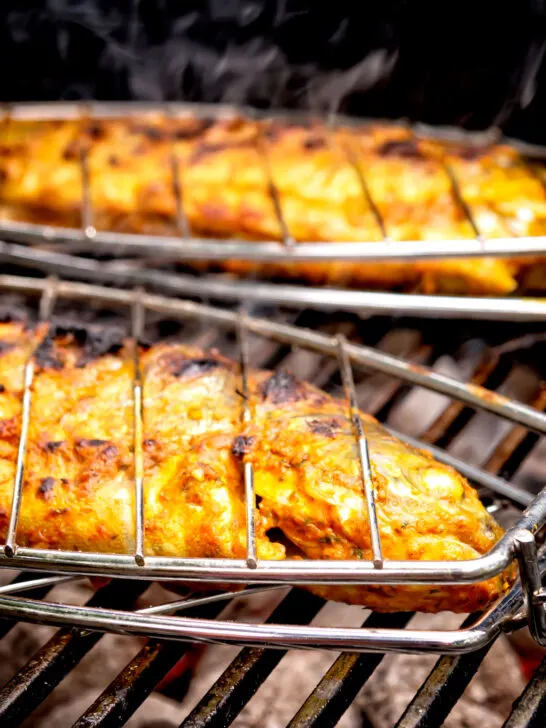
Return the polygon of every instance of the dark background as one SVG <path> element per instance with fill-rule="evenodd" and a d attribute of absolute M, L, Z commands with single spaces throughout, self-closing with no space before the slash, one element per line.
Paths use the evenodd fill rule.
<path fill-rule="evenodd" d="M 332 0 L 209 0 L 205 2 L 158 0 L 47 0 L 43 2 L 3 0 L 0 10 L 0 100 L 116 99 L 218 101 L 250 103 L 260 107 L 279 106 L 336 110 L 359 115 L 409 118 L 430 123 L 455 124 L 477 130 L 494 124 L 523 139 L 546 144 L 546 66 L 543 55 L 546 33 L 546 0 L 457 1 L 379 0 L 375 2 Z"/>

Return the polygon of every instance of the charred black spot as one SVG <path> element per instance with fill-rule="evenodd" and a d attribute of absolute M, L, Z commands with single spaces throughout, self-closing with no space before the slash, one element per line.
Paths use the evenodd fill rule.
<path fill-rule="evenodd" d="M 0 341 L 0 356 L 12 350 L 15 346 L 15 344 L 11 342 L 4 341 Z"/>
<path fill-rule="evenodd" d="M 69 482 L 67 478 L 61 478 L 61 482 L 63 485 L 67 485 Z"/>
<path fill-rule="evenodd" d="M 184 122 L 182 126 L 177 128 L 174 133 L 174 138 L 178 140 L 186 140 L 193 139 L 199 136 L 215 124 L 214 120 L 209 118 L 204 119 L 193 119 Z"/>
<path fill-rule="evenodd" d="M 94 140 L 98 140 L 103 139 L 106 135 L 106 129 L 104 125 L 99 121 L 95 121 L 90 123 L 86 130 L 88 135 Z"/>
<path fill-rule="evenodd" d="M 61 370 L 63 367 L 63 362 L 55 352 L 55 337 L 50 334 L 48 334 L 40 344 L 34 353 L 34 360 L 38 367 L 42 369 L 48 369 Z"/>
<path fill-rule="evenodd" d="M 178 378 L 183 377 L 196 376 L 207 373 L 223 366 L 219 360 L 211 358 L 200 358 L 190 359 L 181 354 L 175 352 L 169 357 L 168 364 L 168 369 L 171 374 Z"/>
<path fill-rule="evenodd" d="M 327 142 L 325 138 L 321 136 L 315 135 L 307 138 L 304 142 L 304 148 L 308 150 L 315 150 L 327 147 Z"/>
<path fill-rule="evenodd" d="M 50 453 L 53 453 L 62 446 L 64 445 L 64 441 L 49 441 L 43 446 L 46 451 Z"/>
<path fill-rule="evenodd" d="M 268 399 L 275 404 L 281 404 L 301 399 L 303 395 L 303 390 L 302 383 L 298 380 L 290 373 L 281 369 L 264 382 L 262 386 L 262 392 L 265 399 Z"/>
<path fill-rule="evenodd" d="M 335 432 L 339 429 L 339 423 L 336 419 L 317 419 L 307 422 L 309 428 L 313 434 L 321 435 L 327 437 L 332 438 L 335 436 Z"/>
<path fill-rule="evenodd" d="M 82 439 L 76 442 L 77 446 L 85 448 L 90 447 L 98 447 L 109 444 L 109 440 L 93 439 Z"/>
<path fill-rule="evenodd" d="M 48 477 L 41 479 L 40 483 L 41 483 L 38 489 L 38 493 L 42 498 L 47 499 L 51 496 L 52 491 L 55 485 L 55 479 L 51 477 Z"/>
<path fill-rule="evenodd" d="M 412 159 L 421 159 L 423 156 L 416 141 L 411 139 L 404 140 L 390 140 L 381 145 L 378 150 L 379 155 L 383 157 L 396 157 Z"/>
<path fill-rule="evenodd" d="M 232 454 L 236 457 L 241 457 L 248 453 L 251 449 L 254 442 L 254 437 L 250 436 L 241 435 L 236 438 L 232 447 Z"/>
<path fill-rule="evenodd" d="M 5 390 L 5 386 L 2 384 L 0 384 L 0 393 L 3 393 Z"/>
<path fill-rule="evenodd" d="M 39 368 L 61 370 L 64 365 L 62 349 L 56 350 L 56 342 L 63 339 L 70 338 L 77 347 L 81 349 L 81 353 L 75 365 L 80 368 L 103 355 L 116 353 L 123 347 L 122 331 L 112 328 L 101 328 L 94 329 L 72 325 L 68 326 L 58 325 L 52 327 L 36 351 L 34 357 Z"/>

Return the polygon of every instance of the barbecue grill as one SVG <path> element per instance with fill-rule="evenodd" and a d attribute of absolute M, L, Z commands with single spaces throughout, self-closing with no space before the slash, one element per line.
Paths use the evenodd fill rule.
<path fill-rule="evenodd" d="M 546 431 L 543 322 L 546 318 L 546 302 L 538 299 L 432 296 L 304 287 L 217 275 L 198 276 L 173 267 L 171 262 L 241 260 L 254 262 L 383 261 L 508 255 L 546 257 L 546 237 L 485 238 L 461 195 L 457 178 L 448 170 L 453 196 L 475 233 L 473 240 L 391 241 L 361 170 L 352 159 L 365 198 L 383 234 L 382 242 L 326 243 L 311 241 L 295 244 L 284 221 L 272 179 L 268 186 L 283 237 L 280 242 L 193 238 L 184 213 L 176 154 L 170 156 L 177 211 L 175 237 L 127 234 L 95 229 L 85 150 L 79 158 L 82 181 L 81 225 L 78 229 L 0 220 L 0 256 L 5 274 L 0 275 L 0 296 L 36 303 L 40 319 L 55 320 L 58 309 L 120 309 L 130 338 L 136 342 L 153 320 L 181 320 L 183 340 L 213 343 L 240 362 L 242 395 L 249 367 L 303 366 L 313 383 L 344 393 L 350 402 L 373 543 L 372 561 L 259 561 L 255 553 L 253 467 L 245 465 L 247 552 L 245 560 L 154 558 L 144 552 L 142 433 L 142 386 L 136 354 L 133 388 L 136 549 L 127 555 L 51 551 L 17 546 L 17 530 L 34 373 L 30 359 L 25 370 L 22 429 L 7 540 L 0 548 L 0 566 L 23 570 L 13 583 L 0 588 L 0 637 L 20 619 L 62 628 L 0 692 L 0 724 L 19 726 L 107 632 L 147 637 L 145 646 L 74 725 L 81 727 L 123 725 L 195 642 L 240 645 L 240 653 L 181 724 L 185 726 L 229 726 L 290 649 L 323 649 L 341 653 L 289 723 L 294 727 L 334 725 L 388 652 L 438 653 L 438 662 L 396 725 L 404 728 L 440 725 L 457 702 L 497 637 L 527 625 L 536 643 L 546 645 L 546 596 L 542 583 L 546 562 L 541 530 L 546 521 L 546 493 L 540 482 L 535 498 L 516 476 Z M 473 481 L 490 510 L 510 525 L 502 541 L 486 556 L 467 562 L 392 562 L 382 557 L 366 443 L 357 409 L 362 409 L 386 422 L 420 388 L 448 397 L 445 408 L 414 436 L 396 431 L 399 437 L 426 449 Z M 368 615 L 360 627 L 311 624 L 325 602 L 293 586 L 300 584 L 435 584 L 479 582 L 500 572 L 517 558 L 521 581 L 484 613 L 469 616 L 456 630 L 412 629 L 412 614 Z M 263 117 L 252 108 L 202 104 L 52 103 L 4 105 L 1 118 L 110 118 L 161 110 L 166 115 Z M 491 449 L 475 463 L 454 455 L 451 446 L 470 431 L 478 410 L 507 424 Z M 151 581 L 186 582 L 209 584 L 219 581 L 248 586 L 242 591 L 194 593 L 144 609 L 134 606 Z M 543 726 L 546 703 L 546 657 L 508 717 L 506 726 Z M 221 615 L 228 601 L 283 589 L 282 600 L 264 623 L 229 621 Z M 85 606 L 48 601 L 48 591 L 57 584 L 85 575 L 113 578 Z M 545 150 L 502 137 L 500 132 L 472 135 L 453 129 L 436 130 L 417 124 L 412 133 L 474 144 L 508 141 L 526 158 L 544 157 Z M 434 367 L 442 355 L 459 356 L 460 346 L 471 337 L 482 342 L 468 383 L 445 375 Z M 504 390 L 522 362 L 534 384 L 534 393 Z M 310 122 L 311 115 L 268 111 L 266 116 Z M 329 129 L 355 122 L 337 115 L 329 119 Z M 452 319 L 448 333 L 430 319 Z M 246 397 L 242 397 L 242 419 L 251 417 Z M 29 269 L 49 276 L 29 275 Z"/>
<path fill-rule="evenodd" d="M 449 396 L 451 402 L 418 439 L 439 459 L 452 464 L 474 481 L 498 517 L 517 513 L 503 541 L 487 555 L 472 562 L 384 562 L 376 532 L 374 562 L 259 562 L 253 550 L 252 469 L 245 470 L 248 548 L 246 561 L 147 557 L 142 551 L 144 524 L 142 513 L 142 470 L 138 465 L 141 385 L 136 365 L 134 382 L 137 549 L 130 555 L 68 553 L 17 547 L 16 530 L 31 395 L 32 369 L 27 365 L 23 427 L 9 534 L 0 556 L 1 565 L 49 573 L 25 577 L 0 590 L 0 616 L 38 622 L 64 627 L 0 693 L 0 715 L 8 725 L 18 725 L 99 639 L 104 630 L 149 637 L 146 646 L 80 719 L 78 726 L 123 724 L 188 649 L 184 642 L 229 643 L 243 646 L 243 650 L 186 720 L 183 725 L 228 725 L 290 648 L 323 648 L 342 652 L 290 724 L 298 726 L 335 724 L 387 651 L 431 652 L 444 654 L 398 724 L 404 726 L 439 725 L 458 699 L 498 634 L 528 624 L 535 639 L 542 644 L 546 634 L 541 577 L 546 555 L 534 539 L 546 517 L 546 495 L 540 491 L 534 502 L 528 491 L 509 482 L 546 429 L 541 361 L 541 316 L 538 308 L 531 323 L 489 325 L 488 337 L 468 385 L 429 368 L 442 353 L 452 353 L 471 335 L 484 336 L 481 323 L 454 321 L 449 337 L 441 336 L 436 325 L 423 319 L 399 318 L 396 327 L 412 331 L 411 344 L 392 349 L 392 318 L 368 314 L 364 319 L 338 314 L 325 318 L 310 311 L 234 309 L 167 297 L 127 286 L 116 288 L 49 278 L 3 274 L 0 278 L 0 292 L 38 300 L 39 317 L 51 319 L 59 308 L 76 306 L 121 308 L 127 316 L 129 335 L 139 339 L 149 316 L 182 320 L 184 338 L 205 337 L 240 360 L 243 393 L 247 368 L 304 360 L 315 383 L 345 390 L 353 408 L 355 437 L 359 441 L 363 479 L 372 525 L 374 509 L 365 445 L 356 413 L 357 406 L 385 420 L 416 386 Z M 308 625 L 324 603 L 317 597 L 291 589 L 264 624 L 229 622 L 220 617 L 227 600 L 239 596 L 234 592 L 191 596 L 135 612 L 131 607 L 150 579 L 249 582 L 245 594 L 297 583 L 435 583 L 478 581 L 501 570 L 517 556 L 523 580 L 483 615 L 472 615 L 455 631 L 411 629 L 411 614 L 369 615 L 361 628 Z M 476 408 L 512 423 L 481 467 L 459 460 L 445 449 L 466 430 Z M 89 604 L 80 607 L 46 601 L 49 587 L 75 574 L 125 577 L 99 590 Z M 515 709 L 507 725 L 539 725 L 544 704 L 544 666 L 540 667 Z M 525 403 L 505 396 L 501 389 L 523 354 L 536 373 L 535 392 Z M 50 270 L 80 276 L 78 259 L 41 250 L 38 266 Z M 1 251 L 18 262 L 31 251 L 23 246 L 6 245 Z M 26 266 L 37 267 L 31 254 Z"/>

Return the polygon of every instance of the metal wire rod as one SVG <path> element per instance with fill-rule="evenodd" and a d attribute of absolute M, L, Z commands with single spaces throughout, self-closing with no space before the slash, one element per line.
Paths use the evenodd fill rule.
<path fill-rule="evenodd" d="M 143 290 L 136 290 L 131 312 L 131 331 L 133 350 L 133 360 L 134 370 L 132 387 L 133 391 L 133 455 L 135 494 L 135 560 L 138 566 L 144 566 L 144 533 L 145 529 L 144 512 L 144 468 L 143 445 L 143 387 L 139 353 L 139 343 L 142 338 L 144 326 L 144 308 L 140 299 Z"/>
<path fill-rule="evenodd" d="M 273 178 L 267 147 L 265 143 L 260 125 L 258 124 L 256 134 L 256 147 L 262 161 L 267 181 L 267 188 L 269 196 L 272 202 L 275 214 L 281 233 L 283 244 L 288 248 L 292 248 L 296 242 L 291 234 L 283 214 L 280 196 L 278 189 Z"/>
<path fill-rule="evenodd" d="M 137 255 L 173 258 L 179 261 L 190 260 L 222 261 L 232 259 L 268 263 L 278 262 L 375 261 L 413 261 L 435 259 L 453 259 L 481 257 L 534 256 L 546 256 L 546 236 L 532 236 L 488 238 L 482 241 L 476 238 L 400 241 L 395 240 L 346 242 L 342 241 L 304 241 L 290 247 L 276 240 L 262 241 L 192 237 L 186 240 L 179 237 L 103 231 L 93 229 L 88 231 L 88 237 L 92 237 L 88 251 L 113 255 L 125 255 L 130 252 Z M 11 221 L 0 221 L 0 235 L 28 244 L 61 243 L 78 246 L 81 251 L 82 234 L 80 229 Z"/>
<path fill-rule="evenodd" d="M 93 224 L 93 214 L 90 183 L 90 177 L 88 153 L 87 149 L 82 145 L 80 149 L 79 157 L 81 173 L 82 196 L 81 213 L 81 231 L 85 239 L 91 240 L 95 238 L 97 232 Z"/>
<path fill-rule="evenodd" d="M 252 463 L 245 460 L 243 464 L 245 496 L 247 554 L 247 563 L 250 568 L 257 568 L 257 562 L 255 516 L 256 499 L 254 485 L 254 476 Z M 237 333 L 240 356 L 242 400 L 242 422 L 245 428 L 251 421 L 251 411 L 249 401 L 248 370 L 248 346 L 246 326 L 246 317 L 245 313 L 240 313 L 238 319 Z"/>
<path fill-rule="evenodd" d="M 363 315 L 379 313 L 437 318 L 469 317 L 473 319 L 523 321 L 546 321 L 546 300 L 525 298 L 465 297 L 349 290 L 320 287 L 273 284 L 259 281 L 235 280 L 218 276 L 193 276 L 150 269 L 142 259 L 119 260 L 109 263 L 0 241 L 0 259 L 40 270 L 85 279 L 124 285 L 129 283 L 153 286 L 162 291 L 189 296 L 205 296 L 209 298 L 312 308 L 320 310 L 337 310 L 354 311 Z"/>
<path fill-rule="evenodd" d="M 0 595 L 4 595 L 17 594 L 23 592 L 30 591 L 38 588 L 54 586 L 63 583 L 78 580 L 83 577 L 76 576 L 72 576 L 56 575 L 58 576 L 53 576 L 31 579 L 19 582 L 14 582 L 0 586 Z"/>
<path fill-rule="evenodd" d="M 373 559 L 374 566 L 379 569 L 383 567 L 383 561 L 375 499 L 373 477 L 369 455 L 368 444 L 359 411 L 353 376 L 349 359 L 347 354 L 345 337 L 338 335 L 338 359 L 343 383 L 346 395 L 349 401 L 350 409 L 359 457 L 359 461 L 363 483 L 367 508 Z"/>
<path fill-rule="evenodd" d="M 12 502 L 4 551 L 6 556 L 14 557 L 16 548 L 16 534 L 19 515 L 21 505 L 28 437 L 30 422 L 32 391 L 35 369 L 33 350 L 25 363 L 23 383 L 23 395 L 21 409 L 21 427 L 17 453 Z M 44 282 L 39 305 L 39 313 L 41 321 L 46 321 L 50 319 L 57 294 L 57 278 L 48 278 Z"/>
<path fill-rule="evenodd" d="M 167 603 L 144 608 L 137 610 L 138 613 L 147 614 L 168 614 L 177 611 L 203 606 L 207 604 L 245 597 L 266 592 L 290 589 L 288 585 L 264 585 L 266 586 L 253 587 L 236 591 L 235 590 L 199 597 L 194 597 L 190 595 L 186 599 L 177 600 Z"/>

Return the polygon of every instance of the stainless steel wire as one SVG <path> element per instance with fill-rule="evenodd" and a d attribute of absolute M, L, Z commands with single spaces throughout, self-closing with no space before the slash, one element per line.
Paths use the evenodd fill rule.
<path fill-rule="evenodd" d="M 31 413 L 32 389 L 35 371 L 34 350 L 32 350 L 25 364 L 23 386 L 23 394 L 21 406 L 21 426 L 17 453 L 12 502 L 4 551 L 8 557 L 14 557 L 16 550 L 16 534 L 22 496 L 25 468 L 26 455 Z M 49 278 L 45 282 L 40 298 L 39 313 L 41 321 L 45 322 L 50 319 L 53 309 L 57 293 L 57 279 Z"/>
<path fill-rule="evenodd" d="M 144 557 L 144 539 L 145 533 L 144 510 L 144 466 L 143 443 L 143 386 L 139 352 L 139 344 L 142 338 L 144 326 L 144 309 L 140 299 L 143 289 L 136 289 L 133 304 L 131 308 L 131 332 L 133 351 L 133 364 L 134 368 L 133 385 L 133 457 L 135 492 L 135 560 L 137 565 L 143 566 L 145 562 Z"/>
<path fill-rule="evenodd" d="M 487 320 L 528 321 L 546 321 L 546 300 L 526 298 L 494 297 L 464 297 L 349 290 L 274 284 L 261 281 L 239 280 L 214 275 L 198 277 L 152 269 L 143 259 L 122 260 L 107 262 L 0 241 L 0 260 L 80 279 L 120 285 L 132 284 L 148 286 L 172 294 L 251 303 L 263 303 L 311 308 L 319 310 L 339 310 L 352 311 L 364 316 L 379 313 L 437 318 L 467 318 Z"/>
<path fill-rule="evenodd" d="M 346 348 L 346 341 L 344 336 L 338 335 L 338 359 L 344 388 L 349 404 L 355 435 L 361 473 L 363 484 L 367 509 L 373 560 L 374 566 L 379 569 L 383 567 L 383 560 L 375 499 L 373 477 L 369 454 L 369 448 L 358 406 L 357 398 L 352 370 Z"/>
<path fill-rule="evenodd" d="M 245 499 L 247 555 L 246 559 L 248 567 L 252 569 L 257 568 L 256 533 L 255 520 L 256 496 L 255 496 L 253 467 L 251 462 L 244 460 L 243 467 Z M 250 394 L 248 380 L 248 346 L 246 326 L 246 313 L 239 313 L 237 329 L 238 341 L 240 356 L 241 380 L 242 419 L 243 428 L 247 427 L 251 422 Z"/>

